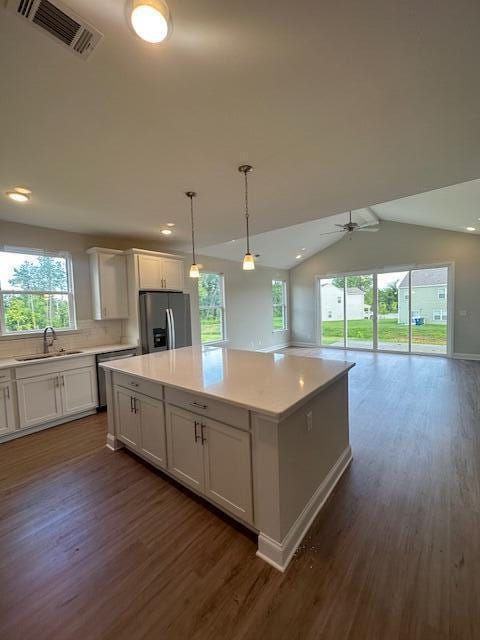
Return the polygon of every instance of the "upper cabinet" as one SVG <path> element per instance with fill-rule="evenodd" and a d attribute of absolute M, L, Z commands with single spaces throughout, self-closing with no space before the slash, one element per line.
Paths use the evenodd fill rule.
<path fill-rule="evenodd" d="M 138 261 L 138 289 L 143 290 L 168 290 L 183 291 L 184 285 L 184 271 L 183 260 L 179 258 L 170 258 L 148 252 L 133 252 Z"/>
<path fill-rule="evenodd" d="M 127 258 L 123 251 L 104 249 L 95 247 L 88 250 L 90 258 L 90 268 L 92 291 L 93 318 L 97 320 L 116 319 L 124 319 L 128 317 L 127 264 Z"/>

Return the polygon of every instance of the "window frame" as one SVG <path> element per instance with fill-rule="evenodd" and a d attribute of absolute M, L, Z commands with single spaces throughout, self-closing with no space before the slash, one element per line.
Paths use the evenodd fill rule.
<path fill-rule="evenodd" d="M 6 325 L 4 312 L 3 295 L 25 294 L 30 295 L 63 295 L 68 297 L 69 319 L 69 327 L 55 328 L 56 333 L 67 333 L 77 330 L 73 269 L 73 263 L 71 253 L 67 251 L 51 251 L 26 247 L 20 247 L 4 245 L 0 245 L 0 254 L 5 253 L 16 253 L 34 257 L 43 256 L 64 259 L 66 266 L 67 284 L 68 290 L 62 291 L 33 290 L 19 289 L 2 289 L 0 283 L 0 338 L 10 338 L 41 335 L 45 329 L 36 329 L 10 332 L 6 330 Z"/>
<path fill-rule="evenodd" d="M 288 302 L 287 281 L 283 279 L 274 278 L 272 281 L 272 332 L 275 333 L 281 332 L 288 331 Z M 282 283 L 282 303 L 273 303 L 273 287 L 275 283 Z M 283 324 L 282 328 L 274 328 L 275 308 L 277 307 L 282 307 Z"/>
<path fill-rule="evenodd" d="M 200 304 L 200 298 L 198 297 L 199 320 L 200 328 L 200 341 L 201 345 L 214 345 L 223 343 L 227 341 L 226 322 L 226 313 L 225 290 L 225 277 L 223 273 L 212 271 L 201 271 L 198 283 L 199 285 L 200 279 L 203 275 L 214 275 L 219 277 L 221 285 L 221 305 L 217 306 L 211 306 L 207 307 Z M 222 337 L 218 340 L 202 341 L 202 330 L 200 313 L 202 309 L 210 309 L 212 308 L 221 310 L 221 329 Z"/>

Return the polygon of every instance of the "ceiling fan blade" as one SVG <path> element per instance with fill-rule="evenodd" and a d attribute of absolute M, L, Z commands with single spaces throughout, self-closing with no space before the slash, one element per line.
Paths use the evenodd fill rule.
<path fill-rule="evenodd" d="M 343 230 L 339 231 L 336 231 L 323 233 L 319 234 L 319 236 L 323 236 L 342 233 L 346 230 L 341 229 Z"/>
<path fill-rule="evenodd" d="M 342 229 L 345 228 L 345 225 L 339 224 L 335 224 L 334 226 L 342 228 Z"/>
<path fill-rule="evenodd" d="M 357 228 L 357 231 L 376 232 L 378 232 L 379 228 L 378 226 L 364 226 L 366 227 L 361 227 Z"/>

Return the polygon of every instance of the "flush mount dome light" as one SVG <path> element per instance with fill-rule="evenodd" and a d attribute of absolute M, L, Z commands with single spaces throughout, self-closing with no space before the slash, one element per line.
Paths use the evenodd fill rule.
<path fill-rule="evenodd" d="M 31 190 L 23 187 L 15 187 L 5 193 L 8 197 L 16 202 L 24 203 L 29 201 L 31 194 Z"/>
<path fill-rule="evenodd" d="M 171 31 L 171 22 L 170 13 L 167 5 L 161 0 L 129 0 L 130 20 L 133 29 L 138 36 L 145 41 L 152 44 L 157 44 L 165 40 Z"/>

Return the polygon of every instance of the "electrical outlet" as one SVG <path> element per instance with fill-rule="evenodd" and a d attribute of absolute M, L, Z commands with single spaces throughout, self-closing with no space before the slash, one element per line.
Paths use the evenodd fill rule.
<path fill-rule="evenodd" d="M 309 432 L 312 430 L 313 426 L 313 416 L 312 411 L 309 411 L 306 415 L 306 421 L 307 431 Z"/>

